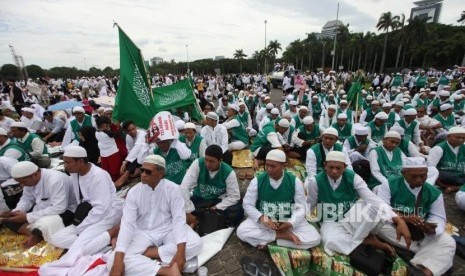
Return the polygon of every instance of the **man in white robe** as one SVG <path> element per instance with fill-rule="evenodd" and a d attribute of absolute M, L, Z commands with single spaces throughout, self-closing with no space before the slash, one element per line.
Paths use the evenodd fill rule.
<path fill-rule="evenodd" d="M 183 198 L 180 187 L 176 184 L 164 178 L 166 164 L 164 158 L 158 155 L 149 155 L 141 167 L 141 182 L 131 189 L 126 197 L 122 220 L 114 255 L 110 257 L 106 267 L 111 269 L 110 275 L 129 275 L 133 276 L 158 275 L 180 275 L 186 261 L 198 255 L 202 247 L 200 237 L 187 225 Z M 158 262 L 151 259 L 158 259 L 169 266 L 163 266 Z"/>

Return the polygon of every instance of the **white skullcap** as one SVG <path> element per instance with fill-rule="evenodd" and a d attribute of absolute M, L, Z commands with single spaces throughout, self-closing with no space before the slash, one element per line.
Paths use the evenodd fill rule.
<path fill-rule="evenodd" d="M 403 160 L 403 164 L 402 168 L 404 169 L 409 168 L 427 168 L 427 166 L 425 158 L 421 157 L 408 157 Z"/>
<path fill-rule="evenodd" d="M 0 135 L 3 136 L 7 136 L 8 134 L 6 130 L 0 127 Z"/>
<path fill-rule="evenodd" d="M 299 109 L 299 111 L 302 110 L 309 111 L 307 107 L 305 106 L 301 106 Z"/>
<path fill-rule="evenodd" d="M 186 123 L 185 122 L 184 129 L 194 129 L 195 131 L 196 127 L 195 124 L 190 122 Z"/>
<path fill-rule="evenodd" d="M 318 96 L 316 95 L 311 98 L 313 99 L 318 99 Z"/>
<path fill-rule="evenodd" d="M 241 101 L 239 101 L 238 106 L 246 106 L 245 102 Z M 248 96 L 252 96 L 254 95 L 250 95 Z"/>
<path fill-rule="evenodd" d="M 270 160 L 279 162 L 284 163 L 286 162 L 286 154 L 283 152 L 285 151 L 275 149 L 275 150 L 270 150 L 266 156 L 266 160 Z"/>
<path fill-rule="evenodd" d="M 367 91 L 365 90 L 360 91 L 363 93 L 361 94 L 367 94 Z"/>
<path fill-rule="evenodd" d="M 440 106 L 440 111 L 444 111 L 450 109 L 454 108 L 453 107 L 451 104 L 447 103 L 443 104 Z"/>
<path fill-rule="evenodd" d="M 436 92 L 434 91 L 432 91 L 428 94 L 432 95 L 436 95 Z"/>
<path fill-rule="evenodd" d="M 294 98 L 294 96 L 293 95 L 289 95 L 286 97 L 288 101 L 292 101 Z"/>
<path fill-rule="evenodd" d="M 347 119 L 348 117 L 346 113 L 340 113 L 339 115 L 338 113 L 337 119 Z"/>
<path fill-rule="evenodd" d="M 392 107 L 391 103 L 384 103 L 382 107 L 385 108 L 392 108 Z"/>
<path fill-rule="evenodd" d="M 96 110 L 100 111 L 104 111 L 106 109 L 104 107 L 100 107 Z"/>
<path fill-rule="evenodd" d="M 281 127 L 285 128 L 289 128 L 290 124 L 288 120 L 286 119 L 281 119 L 280 121 L 279 119 L 278 125 Z"/>
<path fill-rule="evenodd" d="M 14 178 L 20 178 L 24 177 L 29 176 L 38 171 L 39 167 L 33 163 L 29 161 L 23 161 L 19 162 L 14 165 L 13 166 L 11 170 L 11 176 Z"/>
<path fill-rule="evenodd" d="M 290 105 L 295 105 L 295 106 L 299 104 L 295 101 L 290 101 Z"/>
<path fill-rule="evenodd" d="M 398 132 L 394 131 L 388 131 L 384 136 L 384 138 L 394 138 L 401 139 L 401 135 Z"/>
<path fill-rule="evenodd" d="M 274 115 L 279 115 L 280 113 L 279 114 L 279 109 L 275 108 L 273 108 L 270 113 Z"/>
<path fill-rule="evenodd" d="M 448 134 L 448 135 L 453 134 L 465 134 L 465 128 L 461 127 L 453 127 L 449 129 Z"/>
<path fill-rule="evenodd" d="M 381 91 L 386 92 L 388 91 L 387 88 L 382 88 L 384 89 Z"/>
<path fill-rule="evenodd" d="M 386 99 L 381 99 L 380 101 L 380 105 L 383 105 L 387 102 Z"/>
<path fill-rule="evenodd" d="M 314 123 L 314 121 L 313 117 L 309 116 L 307 116 L 302 119 L 304 120 L 302 120 L 304 125 L 308 125 Z"/>
<path fill-rule="evenodd" d="M 111 111 L 112 113 L 113 109 L 108 107 L 106 108 L 104 108 L 104 113 L 107 112 Z"/>
<path fill-rule="evenodd" d="M 156 165 L 161 167 L 166 168 L 166 164 L 165 160 L 162 156 L 153 154 L 149 155 L 145 158 L 144 163 L 148 163 Z"/>
<path fill-rule="evenodd" d="M 181 130 L 183 130 L 185 125 L 185 122 L 183 120 L 179 120 L 175 122 L 175 125 L 176 129 Z"/>
<path fill-rule="evenodd" d="M 341 100 L 339 104 L 348 104 L 347 100 Z"/>
<path fill-rule="evenodd" d="M 14 122 L 9 126 L 12 127 L 22 128 L 26 128 L 28 127 L 24 124 L 26 123 L 20 122 Z"/>
<path fill-rule="evenodd" d="M 445 96 L 449 97 L 450 96 L 450 92 L 445 90 L 441 90 L 439 93 L 439 96 L 442 97 L 447 97 Z"/>
<path fill-rule="evenodd" d="M 323 135 L 328 134 L 328 135 L 332 135 L 338 137 L 338 132 L 335 128 L 331 127 L 327 128 L 326 128 L 323 133 Z"/>
<path fill-rule="evenodd" d="M 265 100 L 270 100 L 270 98 L 271 97 L 267 96 L 266 95 Z"/>
<path fill-rule="evenodd" d="M 368 128 L 361 125 L 359 125 L 355 127 L 354 132 L 355 130 L 355 135 L 359 135 L 361 136 L 368 135 Z"/>
<path fill-rule="evenodd" d="M 328 109 L 332 109 L 337 110 L 337 106 L 335 105 L 330 105 L 329 104 Z"/>
<path fill-rule="evenodd" d="M 381 103 L 379 101 L 375 100 L 371 102 L 371 105 L 375 105 L 375 104 L 379 105 Z"/>
<path fill-rule="evenodd" d="M 63 155 L 64 157 L 83 158 L 87 157 L 87 153 L 85 149 L 83 148 L 84 147 L 71 145 L 66 147 Z"/>
<path fill-rule="evenodd" d="M 25 107 L 21 109 L 24 113 L 25 112 L 34 113 L 35 112 L 34 109 L 26 107 Z"/>
<path fill-rule="evenodd" d="M 425 88 L 420 88 L 420 90 L 418 91 L 422 92 L 426 91 Z"/>
<path fill-rule="evenodd" d="M 234 104 L 230 104 L 229 107 L 230 108 L 236 111 L 237 112 L 239 112 L 240 109 L 238 105 Z"/>
<path fill-rule="evenodd" d="M 271 103 L 269 103 L 265 106 L 267 107 L 265 108 L 270 110 L 274 108 L 274 105 Z"/>
<path fill-rule="evenodd" d="M 454 100 L 461 100 L 463 98 L 462 95 L 458 94 L 456 95 L 454 95 Z"/>
<path fill-rule="evenodd" d="M 339 151 L 330 151 L 326 156 L 326 162 L 331 161 L 333 161 L 345 163 L 346 161 L 346 159 L 344 153 Z"/>
<path fill-rule="evenodd" d="M 261 90 L 265 93 L 267 92 L 267 89 L 265 89 Z"/>
<path fill-rule="evenodd" d="M 218 120 L 218 115 L 214 112 L 208 112 L 206 116 L 206 117 L 214 120 Z"/>
<path fill-rule="evenodd" d="M 373 96 L 369 95 L 365 98 L 368 100 L 372 100 L 373 98 Z"/>
<path fill-rule="evenodd" d="M 375 115 L 375 119 L 386 120 L 388 119 L 388 114 L 387 114 L 384 112 L 380 112 Z"/>
<path fill-rule="evenodd" d="M 397 101 L 395 105 L 399 106 L 404 107 L 404 102 L 400 101 L 398 101 L 398 103 Z"/>
<path fill-rule="evenodd" d="M 402 127 L 395 125 L 391 127 L 390 131 L 394 131 L 398 133 L 402 136 L 405 134 L 405 130 Z"/>
<path fill-rule="evenodd" d="M 345 92 L 342 88 L 339 92 L 341 94 L 345 94 Z"/>
<path fill-rule="evenodd" d="M 416 109 L 412 108 L 410 108 L 404 111 L 404 116 L 415 115 L 416 117 L 417 113 Z"/>
<path fill-rule="evenodd" d="M 72 111 L 73 111 L 74 114 L 76 112 L 85 113 L 85 111 L 83 107 L 77 106 L 78 107 L 74 107 Z"/>
<path fill-rule="evenodd" d="M 233 93 L 232 92 L 228 92 L 228 95 L 233 95 Z"/>

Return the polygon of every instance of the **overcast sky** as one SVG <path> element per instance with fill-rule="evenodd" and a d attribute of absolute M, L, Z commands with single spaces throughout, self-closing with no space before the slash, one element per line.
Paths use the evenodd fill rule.
<path fill-rule="evenodd" d="M 12 1 L 0 0 L 0 9 L 2 13 L 0 20 L 0 65 L 14 62 L 8 44 L 13 45 L 18 55 L 22 55 L 26 64 L 36 64 L 44 68 L 56 66 L 73 66 L 84 69 L 94 66 L 102 69 L 106 66 L 119 68 L 119 52 L 117 28 L 112 28 L 114 19 L 142 50 L 145 60 L 158 56 L 166 60 L 187 61 L 186 43 L 190 61 L 218 56 L 232 57 L 236 49 L 242 49 L 250 57 L 255 50 L 263 49 L 265 42 L 265 19 L 267 20 L 266 29 L 267 41 L 276 39 L 281 43 L 283 50 L 293 40 L 306 37 L 306 33 L 319 32 L 326 21 L 336 19 L 337 0 L 234 0 L 229 1 L 215 0 L 99 0 L 95 1 L 63 0 L 22 0 Z M 403 13 L 409 18 L 413 2 L 404 0 L 340 0 L 339 19 L 349 25 L 350 32 L 376 31 L 375 25 L 383 12 L 391 11 L 394 15 Z M 463 0 L 444 0 L 440 19 L 440 23 L 455 24 L 464 8 Z"/>

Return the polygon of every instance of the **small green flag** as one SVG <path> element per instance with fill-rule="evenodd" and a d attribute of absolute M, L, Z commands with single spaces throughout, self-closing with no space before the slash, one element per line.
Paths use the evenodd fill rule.
<path fill-rule="evenodd" d="M 142 128 L 147 129 L 151 120 L 155 114 L 155 105 L 153 97 L 150 92 L 151 91 L 147 77 L 147 73 L 141 51 L 131 40 L 117 24 L 119 32 L 120 60 L 120 79 L 118 87 L 113 115 L 113 119 L 122 122 L 129 119 L 133 120 L 137 126 Z"/>
<path fill-rule="evenodd" d="M 180 108 L 190 114 L 191 118 L 201 121 L 203 117 L 202 118 L 201 112 L 196 99 L 192 85 L 192 81 L 190 78 L 186 78 L 186 79 L 165 87 L 160 87 L 153 89 L 153 93 L 155 100 L 155 113 L 162 111 L 170 111 L 173 109 Z"/>

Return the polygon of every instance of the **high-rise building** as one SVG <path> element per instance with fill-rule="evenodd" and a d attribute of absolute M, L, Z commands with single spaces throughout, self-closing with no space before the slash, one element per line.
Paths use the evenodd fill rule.
<path fill-rule="evenodd" d="M 442 1 L 444 0 L 425 0 L 421 1 L 418 1 L 413 3 L 417 6 L 411 9 L 410 19 L 412 20 L 413 18 L 418 17 L 421 19 L 424 18 L 428 18 L 427 23 L 438 23 L 441 11 L 442 5 Z"/>
<path fill-rule="evenodd" d="M 335 35 L 338 27 L 341 26 L 343 26 L 343 22 L 339 20 L 333 20 L 326 22 L 326 23 L 323 27 L 321 33 L 320 38 L 334 38 Z"/>
<path fill-rule="evenodd" d="M 154 57 L 150 59 L 151 65 L 153 66 L 163 62 L 163 58 L 159 57 Z"/>

